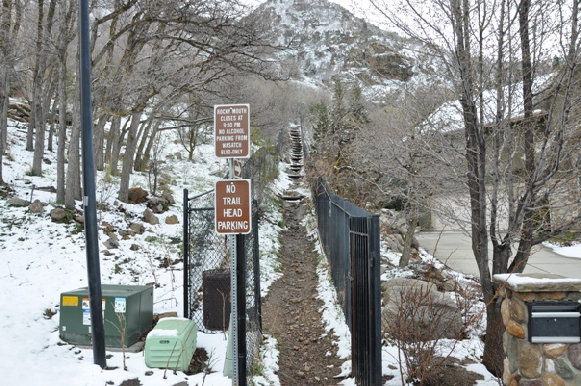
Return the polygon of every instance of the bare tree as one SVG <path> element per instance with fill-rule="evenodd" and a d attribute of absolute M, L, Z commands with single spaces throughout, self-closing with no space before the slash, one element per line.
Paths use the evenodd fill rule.
<path fill-rule="evenodd" d="M 11 85 L 11 78 L 13 77 L 14 65 L 14 48 L 21 26 L 23 10 L 24 6 L 20 0 L 3 0 L 1 5 L 0 20 L 0 184 L 3 184 L 2 169 L 2 159 L 7 146 L 7 118 Z"/>
<path fill-rule="evenodd" d="M 563 193 L 572 189 L 571 182 L 578 179 L 579 169 L 574 167 L 580 144 L 572 139 L 578 136 L 578 125 L 570 114 L 579 94 L 575 75 L 579 58 L 578 23 L 578 0 L 557 3 L 531 0 L 489 2 L 464 0 L 435 0 L 429 1 L 403 0 L 400 7 L 390 8 L 380 1 L 373 1 L 374 5 L 392 22 L 407 33 L 435 47 L 443 62 L 442 70 L 447 71 L 454 83 L 463 124 L 465 161 L 470 213 L 470 231 L 474 253 L 479 269 L 484 300 L 487 304 L 487 328 L 483 362 L 495 374 L 502 373 L 502 323 L 499 304 L 493 301 L 496 290 L 491 275 L 509 272 L 522 272 L 534 246 L 579 224 L 579 215 L 556 216 L 560 204 L 576 205 L 576 199 Z M 558 56 L 562 62 L 551 75 L 542 74 L 554 57 L 546 57 L 548 43 L 562 50 L 549 54 Z M 489 267 L 488 239 L 493 243 L 492 272 Z M 554 214 L 549 223 L 545 213 Z"/>

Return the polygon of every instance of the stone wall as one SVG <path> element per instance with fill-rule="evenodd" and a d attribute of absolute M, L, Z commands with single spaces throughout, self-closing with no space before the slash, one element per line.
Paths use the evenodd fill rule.
<path fill-rule="evenodd" d="M 526 274 L 504 274 L 494 276 L 494 281 L 501 285 L 500 295 L 503 299 L 501 307 L 502 316 L 506 331 L 504 335 L 504 349 L 506 357 L 504 363 L 503 381 L 507 386 L 581 385 L 581 343 L 574 344 L 560 343 L 530 343 L 528 327 L 529 318 L 528 303 L 537 302 L 561 302 L 566 301 L 581 302 L 581 280 L 565 278 L 561 276 L 548 274 L 544 275 Z"/>

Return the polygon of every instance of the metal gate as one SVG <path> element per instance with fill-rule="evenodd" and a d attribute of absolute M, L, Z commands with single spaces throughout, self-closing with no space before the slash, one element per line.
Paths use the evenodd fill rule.
<path fill-rule="evenodd" d="M 196 323 L 199 331 L 206 333 L 219 333 L 227 330 L 230 311 L 230 244 L 225 236 L 217 233 L 214 228 L 214 190 L 190 197 L 187 189 L 184 189 L 183 198 L 184 205 L 183 216 L 183 250 L 184 262 L 183 315 Z M 243 293 L 237 292 L 237 296 L 246 299 L 246 316 L 245 320 L 246 342 L 246 374 L 250 375 L 253 362 L 257 353 L 262 327 L 260 295 L 258 224 L 257 210 L 252 211 L 252 231 L 244 236 L 244 275 L 246 283 Z M 256 210 L 256 202 L 252 207 Z"/>

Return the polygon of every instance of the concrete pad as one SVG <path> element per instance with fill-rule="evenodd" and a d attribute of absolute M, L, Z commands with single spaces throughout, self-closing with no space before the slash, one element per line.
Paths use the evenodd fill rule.
<path fill-rule="evenodd" d="M 479 277 L 479 273 L 475 258 L 472 249 L 470 237 L 463 232 L 459 231 L 446 231 L 442 232 L 420 232 L 415 235 L 420 245 L 424 249 L 454 270 Z M 550 273 L 572 278 L 581 278 L 581 260 L 576 258 L 572 258 L 559 255 L 553 252 L 549 249 L 541 246 L 536 246 L 533 250 L 528 262 L 523 273 Z M 489 243 L 490 268 L 492 263 L 492 244 Z"/>

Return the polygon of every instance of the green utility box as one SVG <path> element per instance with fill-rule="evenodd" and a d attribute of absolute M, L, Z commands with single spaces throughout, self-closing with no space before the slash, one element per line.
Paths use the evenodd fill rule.
<path fill-rule="evenodd" d="M 197 329 L 196 325 L 192 320 L 183 318 L 170 317 L 161 319 L 154 328 L 147 336 L 145 346 L 145 362 L 148 367 L 155 368 L 164 368 L 183 371 L 187 371 L 194 354 L 196 348 L 197 336 Z"/>
<path fill-rule="evenodd" d="M 106 347 L 122 347 L 122 342 L 125 347 L 131 346 L 152 328 L 153 320 L 153 286 L 103 284 L 102 289 L 102 304 Z M 90 305 L 88 287 L 84 287 L 71 291 L 62 293 L 60 301 L 60 322 L 59 326 L 60 338 L 68 343 L 80 345 L 92 345 Z"/>

